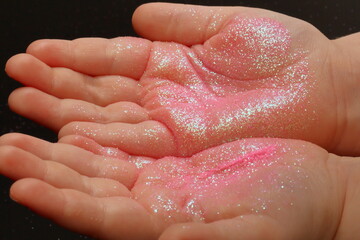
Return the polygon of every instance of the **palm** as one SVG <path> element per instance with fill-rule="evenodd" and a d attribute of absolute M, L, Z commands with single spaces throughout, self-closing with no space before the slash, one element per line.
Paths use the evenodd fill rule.
<path fill-rule="evenodd" d="M 165 239 L 176 239 L 182 237 L 194 239 L 201 235 L 203 239 L 239 238 L 241 236 L 247 239 L 251 236 L 255 239 L 329 239 L 335 232 L 341 209 L 343 189 L 339 186 L 327 187 L 337 181 L 333 179 L 338 170 L 335 166 L 338 159 L 329 158 L 327 152 L 313 145 L 298 141 L 265 139 L 257 139 L 233 142 L 195 154 L 190 158 L 165 157 L 154 162 L 148 158 L 130 156 L 120 152 L 111 154 L 123 155 L 121 159 L 95 155 L 83 149 L 60 143 L 53 144 L 23 135 L 8 135 L 0 139 L 1 173 L 15 179 L 34 178 L 44 181 L 40 182 L 33 179 L 19 180 L 12 188 L 12 197 L 21 203 L 50 218 L 74 230 L 106 239 L 125 239 L 156 238 L 161 236 Z M 104 148 L 90 140 L 79 137 L 77 139 L 93 145 L 92 151 L 112 152 L 108 148 Z"/>
<path fill-rule="evenodd" d="M 318 81 L 316 76 L 311 76 L 309 65 L 309 60 L 312 56 L 307 46 L 300 46 L 289 40 L 293 37 L 281 24 L 269 19 L 244 19 L 239 17 L 231 19 L 229 24 L 202 45 L 198 45 L 188 48 L 178 44 L 160 43 L 153 43 L 148 65 L 139 82 L 144 88 L 140 104 L 149 112 L 150 118 L 165 124 L 170 130 L 174 136 L 177 151 L 175 155 L 187 156 L 216 145 L 242 138 L 272 136 L 305 139 L 315 141 L 325 141 L 326 137 L 322 131 L 318 131 L 319 115 L 326 111 L 315 97 L 323 86 Z M 320 139 L 308 139 L 315 135 Z M 333 97 L 328 93 L 328 98 Z"/>
<path fill-rule="evenodd" d="M 243 17 L 232 15 L 222 27 L 201 42 L 190 47 L 175 43 L 161 42 L 152 43 L 144 39 L 120 38 L 111 40 L 95 39 L 80 39 L 73 42 L 55 41 L 44 41 L 33 44 L 27 51 L 32 55 L 19 55 L 8 63 L 8 71 L 15 79 L 60 98 L 55 98 L 33 89 L 23 89 L 14 93 L 9 104 L 18 112 L 57 130 L 63 127 L 60 136 L 75 134 L 85 135 L 105 146 L 115 147 L 132 154 L 156 157 L 169 156 L 188 156 L 211 147 L 243 138 L 254 137 L 278 137 L 308 140 L 328 148 L 332 147 L 333 139 L 332 133 L 336 131 L 336 118 L 332 107 L 336 102 L 332 87 L 332 79 L 321 71 L 314 71 L 320 67 L 326 70 L 329 66 L 314 60 L 325 58 L 332 43 L 313 28 L 297 20 L 261 10 L 247 10 L 249 16 Z M 276 16 L 280 21 L 272 20 Z"/>
<path fill-rule="evenodd" d="M 328 154 L 313 145 L 285 140 L 237 140 L 249 137 L 281 137 L 305 139 L 329 148 L 334 141 L 331 134 L 337 130 L 335 116 L 329 106 L 337 103 L 333 93 L 332 80 L 327 74 L 329 66 L 315 61 L 326 57 L 332 46 L 330 41 L 313 28 L 297 20 L 267 11 L 242 8 L 222 9 L 217 12 L 192 7 L 184 13 L 192 15 L 182 22 L 188 24 L 195 18 L 204 24 L 187 25 L 182 35 L 165 30 L 166 21 L 158 21 L 151 16 L 135 23 L 140 33 L 152 40 L 174 41 L 179 43 L 157 42 L 134 38 L 100 39 L 81 39 L 73 41 L 47 40 L 33 43 L 25 54 L 16 56 L 8 62 L 7 71 L 12 77 L 29 86 L 14 92 L 10 98 L 10 106 L 19 113 L 60 131 L 61 143 L 51 144 L 28 137 L 11 135 L 2 139 L 3 146 L 0 153 L 3 174 L 16 179 L 35 178 L 42 180 L 27 179 L 18 181 L 12 188 L 12 196 L 18 201 L 74 230 L 107 239 L 155 238 L 161 236 L 165 239 L 188 238 L 220 239 L 228 237 L 250 239 L 279 238 L 288 239 L 329 238 L 334 234 L 342 202 L 335 197 L 342 194 L 327 186 L 336 182 L 328 165 Z M 321 102 L 331 103 L 324 106 Z"/>

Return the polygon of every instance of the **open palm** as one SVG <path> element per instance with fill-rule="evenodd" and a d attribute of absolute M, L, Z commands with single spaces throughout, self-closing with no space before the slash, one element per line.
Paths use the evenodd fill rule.
<path fill-rule="evenodd" d="M 94 154 L 81 148 L 61 143 L 50 143 L 24 135 L 12 134 L 0 137 L 0 173 L 19 181 L 10 188 L 12 198 L 42 215 L 48 217 L 65 226 L 76 231 L 104 239 L 185 239 L 333 239 L 339 224 L 344 202 L 345 187 L 338 173 L 341 161 L 320 148 L 305 142 L 292 140 L 258 139 L 239 140 L 200 152 L 189 158 L 167 157 L 156 160 L 144 157 L 136 157 L 118 152 L 116 158 Z M 81 141 L 88 141 L 94 151 L 112 152 L 90 140 L 78 137 Z"/>
<path fill-rule="evenodd" d="M 253 137 L 277 137 L 303 139 L 337 152 L 352 151 L 337 145 L 344 121 L 337 109 L 341 109 L 342 97 L 336 91 L 329 57 L 334 51 L 334 44 L 313 27 L 302 21 L 264 10 L 244 8 L 208 8 L 189 6 L 160 5 L 146 5 L 134 15 L 134 25 L 143 36 L 156 40 L 163 40 L 167 42 L 153 42 L 137 38 L 94 39 L 90 38 L 71 41 L 53 40 L 41 40 L 30 45 L 26 54 L 17 55 L 8 62 L 7 69 L 9 75 L 32 88 L 19 89 L 11 95 L 10 104 L 15 111 L 57 130 L 62 129 L 60 137 L 75 134 L 87 136 L 104 146 L 115 147 L 132 154 L 154 157 L 173 156 L 188 156 L 211 147 L 239 139 Z M 182 12 L 169 14 L 168 21 L 157 19 L 161 13 L 166 11 Z M 169 30 L 174 23 L 178 23 L 176 30 Z"/>
<path fill-rule="evenodd" d="M 7 74 L 28 86 L 17 90 L 10 96 L 10 106 L 17 112 L 59 131 L 60 141 L 53 144 L 23 135 L 6 135 L 0 139 L 0 172 L 18 181 L 12 186 L 11 195 L 15 200 L 73 230 L 105 239 L 279 239 L 333 239 L 341 219 L 345 190 L 339 167 L 341 159 L 309 143 L 296 140 L 264 139 L 243 139 L 253 137 L 277 137 L 307 140 L 337 152 L 355 153 L 357 149 L 339 140 L 345 128 L 344 97 L 332 68 L 332 56 L 337 53 L 334 44 L 309 24 L 283 15 L 259 9 L 241 8 L 212 8 L 165 4 L 149 4 L 138 9 L 134 16 L 134 26 L 140 34 L 150 40 L 129 37 L 110 39 L 88 38 L 71 41 L 55 40 L 41 40 L 30 45 L 26 54 L 15 55 L 7 64 Z"/>

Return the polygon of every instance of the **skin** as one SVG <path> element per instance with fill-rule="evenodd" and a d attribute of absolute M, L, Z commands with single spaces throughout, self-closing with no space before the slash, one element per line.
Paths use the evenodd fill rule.
<path fill-rule="evenodd" d="M 73 230 L 104 239 L 343 239 L 356 238 L 359 233 L 353 223 L 359 216 L 356 205 L 359 200 L 358 181 L 358 159 L 335 156 L 306 141 L 264 138 L 235 140 L 258 135 L 240 130 L 235 138 L 227 131 L 219 135 L 210 128 L 205 129 L 211 138 L 191 136 L 191 132 L 173 131 L 181 128 L 183 123 L 170 124 L 172 110 L 177 108 L 176 101 L 183 101 L 183 96 L 202 95 L 207 92 L 192 89 L 187 82 L 186 71 L 202 72 L 190 67 L 170 76 L 185 56 L 173 56 L 165 72 L 157 71 L 158 62 L 153 49 L 165 52 L 159 58 L 180 48 L 188 52 L 206 50 L 206 46 L 223 45 L 228 33 L 244 25 L 241 19 L 263 19 L 272 26 L 281 24 L 294 40 L 284 54 L 290 59 L 274 70 L 274 66 L 265 66 L 270 72 L 259 74 L 255 71 L 244 74 L 231 69 L 216 69 L 218 75 L 247 82 L 243 85 L 233 84 L 238 90 L 233 100 L 243 99 L 244 103 L 251 105 L 255 100 L 247 94 L 258 96 L 272 84 L 278 88 L 291 89 L 291 83 L 281 78 L 288 65 L 295 68 L 300 61 L 308 61 L 308 75 L 301 100 L 307 110 L 289 114 L 290 122 L 303 123 L 307 128 L 285 130 L 280 127 L 267 128 L 263 136 L 295 138 L 311 141 L 334 152 L 352 155 L 358 154 L 358 114 L 355 110 L 358 106 L 358 70 L 352 70 L 358 62 L 355 57 L 358 49 L 347 50 L 348 43 L 356 43 L 357 35 L 333 41 L 327 39 L 313 27 L 299 20 L 265 10 L 244 8 L 213 8 L 166 4 L 147 4 L 134 13 L 134 28 L 143 36 L 152 41 L 174 41 L 180 44 L 152 42 L 136 38 L 62 40 L 41 40 L 30 45 L 26 54 L 18 55 L 9 60 L 6 69 L 9 75 L 28 86 L 14 92 L 9 98 L 10 106 L 17 112 L 59 131 L 60 142 L 53 144 L 24 135 L 10 134 L 0 138 L 0 173 L 16 180 L 11 189 L 11 195 L 14 200 Z M 288 119 L 278 118 L 275 111 L 270 113 L 274 120 L 248 118 L 259 125 L 286 126 Z M 154 85 L 171 86 L 175 93 L 175 102 L 166 98 L 164 103 L 157 99 L 163 97 Z M 210 101 L 234 97 L 224 84 Z M 197 109 L 198 102 L 187 102 L 183 109 Z M 229 56 L 248 67 L 252 60 L 240 61 L 242 56 Z M 188 144 L 181 144 L 182 133 L 192 139 Z M 225 100 L 223 105 L 231 109 L 237 101 Z M 204 52 L 201 61 L 210 64 L 212 59 Z M 219 49 L 220 59 L 227 58 L 225 45 L 224 50 Z M 208 120 L 212 112 L 204 112 L 202 120 Z M 291 103 L 284 108 L 302 109 Z M 265 77 L 269 78 L 267 82 L 256 81 Z M 175 82 L 184 87 L 178 91 Z M 195 111 L 186 113 L 191 117 Z"/>
<path fill-rule="evenodd" d="M 15 112 L 37 121 L 57 131 L 61 129 L 59 137 L 76 134 L 86 136 L 105 146 L 118 148 L 131 154 L 155 157 L 174 156 L 190 156 L 205 149 L 238 139 L 254 137 L 275 137 L 301 139 L 312 142 L 334 153 L 355 156 L 360 152 L 360 144 L 357 138 L 360 132 L 359 122 L 359 94 L 358 47 L 349 49 L 349 45 L 358 41 L 358 34 L 335 40 L 329 40 L 311 25 L 300 20 L 266 10 L 247 8 L 216 8 L 185 5 L 159 4 L 145 4 L 134 13 L 133 24 L 138 33 L 151 41 L 137 38 L 121 38 L 109 39 L 88 38 L 71 41 L 59 40 L 42 40 L 32 43 L 24 54 L 16 55 L 7 62 L 6 71 L 14 79 L 28 86 L 14 91 L 9 99 L 9 105 Z M 254 67 L 257 61 L 261 63 L 261 71 Z M 275 40 L 263 48 L 264 42 Z M 228 67 L 227 61 L 234 63 Z"/>
<path fill-rule="evenodd" d="M 76 146 L 62 143 L 51 143 L 22 134 L 9 134 L 0 137 L 0 173 L 16 180 L 11 189 L 11 197 L 18 202 L 72 230 L 103 239 L 293 239 L 349 239 L 343 236 L 357 237 L 358 230 L 353 228 L 353 222 L 359 215 L 353 211 L 359 199 L 358 175 L 359 159 L 343 158 L 331 154 L 313 144 L 296 140 L 274 139 L 250 139 L 237 141 L 206 150 L 189 158 L 167 157 L 152 162 L 147 158 L 141 168 L 136 167 L 133 157 L 123 153 L 122 159 L 92 153 Z M 246 163 L 223 168 L 215 172 L 208 171 L 230 162 L 242 156 Z M 94 151 L 105 152 L 109 150 L 93 142 Z M 78 136 L 77 142 L 90 143 L 92 140 Z M 141 157 L 134 157 L 139 161 Z"/>

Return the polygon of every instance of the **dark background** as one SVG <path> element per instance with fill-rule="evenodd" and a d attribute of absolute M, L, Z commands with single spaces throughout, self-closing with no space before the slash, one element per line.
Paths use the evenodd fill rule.
<path fill-rule="evenodd" d="M 58 1 L 40 0 L 0 0 L 0 44 L 1 68 L 4 68 L 7 59 L 13 55 L 25 51 L 28 44 L 37 39 L 46 38 L 53 38 L 70 39 L 95 36 L 109 38 L 126 35 L 135 35 L 131 26 L 131 19 L 132 13 L 137 6 L 148 1 L 126 0 L 105 0 L 101 1 L 95 0 Z M 265 8 L 306 20 L 314 25 L 330 38 L 337 38 L 360 30 L 360 0 L 304 0 L 300 1 L 278 0 L 246 0 L 240 1 L 228 0 L 203 0 L 185 1 L 169 1 L 207 5 L 238 5 Z M 73 239 L 90 239 L 90 238 L 73 233 L 64 229 L 53 223 L 34 214 L 29 210 L 11 201 L 8 196 L 11 180 L 0 176 L 0 240 L 46 239 L 50 240 Z M 19 84 L 7 77 L 3 70 L 0 79 L 0 135 L 10 132 L 21 132 L 51 141 L 56 141 L 56 135 L 43 127 L 10 112 L 7 105 L 7 97 L 12 90 L 20 86 Z"/>

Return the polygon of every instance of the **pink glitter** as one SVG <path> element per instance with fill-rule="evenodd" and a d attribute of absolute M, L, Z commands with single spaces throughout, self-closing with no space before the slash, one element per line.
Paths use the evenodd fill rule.
<path fill-rule="evenodd" d="M 190 156 L 205 149 L 243 138 L 260 137 L 272 137 L 295 138 L 308 140 L 307 131 L 312 128 L 316 131 L 317 121 L 316 104 L 317 94 L 314 86 L 316 81 L 311 76 L 309 72 L 308 63 L 304 50 L 294 48 L 290 36 L 290 32 L 280 23 L 272 19 L 264 18 L 247 18 L 235 17 L 224 29 L 203 44 L 194 46 L 190 49 L 180 44 L 155 42 L 150 55 L 148 67 L 139 82 L 144 88 L 142 95 L 142 104 L 149 112 L 151 118 L 162 123 L 171 131 L 174 136 L 176 147 L 175 152 L 171 155 L 180 156 Z"/>
<path fill-rule="evenodd" d="M 229 170 L 234 167 L 240 167 L 242 166 L 256 163 L 258 161 L 262 160 L 270 155 L 274 152 L 275 148 L 273 145 L 247 154 L 245 156 L 241 156 L 236 159 L 236 160 L 226 163 L 222 164 L 216 168 L 208 170 L 200 174 L 198 178 L 200 179 L 204 179 L 215 174 L 219 174 L 225 170 Z"/>
<path fill-rule="evenodd" d="M 222 161 L 213 168 L 208 169 L 202 165 L 195 167 L 186 167 L 184 172 L 177 177 L 173 177 L 177 180 L 173 179 L 167 182 L 166 186 L 169 188 L 178 189 L 182 189 L 187 188 L 191 189 L 195 185 L 198 190 L 205 189 L 209 187 L 209 185 L 215 182 L 220 185 L 225 183 L 233 178 L 238 177 L 239 173 L 249 170 L 249 167 L 253 168 L 265 161 L 270 161 L 270 156 L 274 153 L 276 149 L 275 145 L 272 145 L 247 153 L 244 155 L 235 157 L 235 160 L 231 160 L 231 156 L 226 157 L 223 159 L 222 154 L 218 149 L 219 155 L 217 161 Z M 205 163 L 208 163 L 209 167 L 215 163 L 208 160 L 206 160 Z M 171 161 L 180 161 L 175 159 Z"/>
<path fill-rule="evenodd" d="M 274 20 L 266 18 L 246 18 L 236 17 L 223 29 L 221 33 L 208 40 L 203 47 L 196 46 L 194 49 L 197 54 L 199 54 L 204 64 L 210 69 L 231 78 L 239 80 L 252 80 L 271 76 L 279 72 L 285 64 L 291 60 L 288 55 L 291 42 L 289 32 L 282 24 Z"/>
<path fill-rule="evenodd" d="M 229 143 L 203 151 L 189 158 L 166 157 L 157 161 L 143 169 L 135 186 L 132 190 L 133 196 L 138 200 L 142 201 L 153 213 L 162 215 L 164 219 L 175 219 L 182 218 L 182 221 L 201 221 L 212 219 L 220 216 L 212 215 L 215 211 L 227 211 L 226 209 L 236 208 L 238 204 L 251 198 L 253 190 L 258 191 L 252 188 L 252 183 L 258 184 L 261 188 L 266 189 L 267 185 L 273 182 L 268 177 L 272 170 L 277 167 L 277 158 L 282 149 L 275 141 L 270 141 L 262 139 L 248 139 L 246 142 L 241 140 Z"/>

